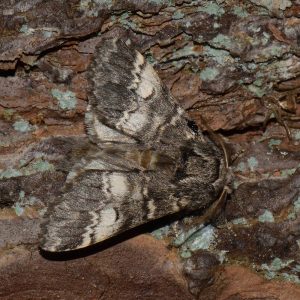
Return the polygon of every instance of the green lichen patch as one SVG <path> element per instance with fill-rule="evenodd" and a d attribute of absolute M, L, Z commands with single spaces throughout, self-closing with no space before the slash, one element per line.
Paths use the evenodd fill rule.
<path fill-rule="evenodd" d="M 13 207 L 17 216 L 21 216 L 24 212 L 24 208 L 20 205 L 21 204 L 17 202 Z"/>
<path fill-rule="evenodd" d="M 203 43 L 205 39 L 204 39 L 203 35 L 199 34 L 197 34 L 194 39 L 195 42 L 199 43 Z"/>
<path fill-rule="evenodd" d="M 274 146 L 277 146 L 281 144 L 282 142 L 281 140 L 277 139 L 270 139 L 268 143 L 268 147 L 272 149 Z"/>
<path fill-rule="evenodd" d="M 157 239 L 160 240 L 168 236 L 168 234 L 170 231 L 170 227 L 167 225 L 166 225 L 151 232 L 151 235 Z"/>
<path fill-rule="evenodd" d="M 195 226 L 193 227 L 188 230 L 183 230 L 177 234 L 175 238 L 172 242 L 172 245 L 176 247 L 178 247 L 183 244 L 195 233 L 203 228 L 203 225 L 201 224 L 197 226 Z"/>
<path fill-rule="evenodd" d="M 38 159 L 30 163 L 26 168 L 22 169 L 22 171 L 24 174 L 25 175 L 30 175 L 39 172 L 54 171 L 55 168 L 54 165 L 46 161 L 41 158 Z"/>
<path fill-rule="evenodd" d="M 217 48 L 223 48 L 227 49 L 227 50 L 232 48 L 233 46 L 233 42 L 231 38 L 232 37 L 227 36 L 223 34 L 218 34 L 217 36 L 213 38 L 210 42 L 211 45 Z"/>
<path fill-rule="evenodd" d="M 276 277 L 279 278 L 283 278 L 281 279 L 289 280 L 286 278 L 290 278 L 291 274 L 284 272 L 281 273 L 280 271 L 290 266 L 294 261 L 295 260 L 288 260 L 284 261 L 281 259 L 277 257 L 268 265 L 269 264 L 263 264 L 262 263 L 261 268 L 264 272 L 265 277 L 268 279 L 272 279 Z M 285 274 L 287 275 L 282 275 Z"/>
<path fill-rule="evenodd" d="M 298 275 L 286 273 L 284 271 L 282 274 L 281 272 L 281 277 L 286 281 L 293 282 L 299 284 L 300 284 L 300 280 Z"/>
<path fill-rule="evenodd" d="M 234 6 L 233 9 L 233 11 L 232 11 L 234 15 L 235 15 L 242 18 L 248 17 L 249 14 L 248 13 L 243 7 L 239 6 Z"/>
<path fill-rule="evenodd" d="M 261 78 L 256 79 L 253 83 L 256 87 L 257 86 L 261 87 L 263 84 L 263 79 Z"/>
<path fill-rule="evenodd" d="M 179 10 L 177 10 L 173 13 L 172 18 L 172 19 L 176 20 L 183 19 L 185 15 Z"/>
<path fill-rule="evenodd" d="M 265 96 L 267 92 L 268 91 L 264 90 L 264 88 L 257 86 L 253 84 L 251 84 L 247 86 L 248 90 L 258 97 L 260 98 L 264 96 L 264 94 Z"/>
<path fill-rule="evenodd" d="M 14 121 L 13 127 L 15 130 L 20 132 L 25 133 L 31 131 L 33 128 L 27 120 L 26 120 L 20 119 L 22 120 L 19 120 L 15 122 Z"/>
<path fill-rule="evenodd" d="M 286 267 L 292 263 L 294 261 L 292 260 L 282 261 L 281 259 L 277 257 L 278 258 L 274 258 L 270 265 L 264 264 L 261 266 L 265 269 L 273 271 L 278 271 Z"/>
<path fill-rule="evenodd" d="M 220 28 L 222 25 L 220 23 L 214 22 L 213 24 L 213 28 L 216 29 Z"/>
<path fill-rule="evenodd" d="M 220 74 L 219 70 L 215 68 L 208 67 L 204 69 L 203 69 L 200 74 L 200 76 L 201 80 L 206 81 L 210 81 L 215 80 L 218 75 Z"/>
<path fill-rule="evenodd" d="M 19 31 L 22 33 L 24 33 L 26 35 L 30 35 L 34 34 L 35 30 L 35 29 L 29 27 L 28 25 L 24 24 L 23 24 L 20 29 Z"/>
<path fill-rule="evenodd" d="M 296 213 L 294 212 L 290 212 L 287 217 L 287 220 L 295 220 L 297 217 Z"/>
<path fill-rule="evenodd" d="M 111 8 L 113 4 L 113 1 L 111 0 L 81 0 L 78 7 L 79 7 L 79 10 L 84 12 L 85 14 L 86 15 L 90 17 L 98 17 L 99 12 L 101 9 L 102 8 Z"/>
<path fill-rule="evenodd" d="M 38 203 L 41 204 L 41 203 L 38 198 L 37 198 L 34 196 L 30 196 L 25 194 L 25 191 L 21 190 L 19 193 L 19 197 L 17 202 L 16 202 L 12 208 L 14 209 L 17 216 L 19 216 L 23 215 L 26 209 L 27 208 L 32 206 Z"/>
<path fill-rule="evenodd" d="M 47 172 L 47 171 L 51 172 L 55 170 L 55 169 L 54 165 L 45 160 L 41 158 L 37 158 L 39 159 L 34 160 L 24 167 L 21 166 L 20 169 L 10 168 L 6 170 L 0 170 L 0 179 L 10 178 L 14 177 L 25 176 L 31 175 L 40 172 Z"/>
<path fill-rule="evenodd" d="M 263 32 L 263 36 L 261 42 L 263 46 L 264 44 L 264 46 L 268 44 L 270 40 L 271 37 L 270 34 L 266 33 L 268 32 Z"/>
<path fill-rule="evenodd" d="M 217 254 L 219 262 L 222 264 L 226 261 L 227 257 L 226 259 L 226 254 L 230 251 L 224 250 L 220 250 L 215 254 Z"/>
<path fill-rule="evenodd" d="M 205 46 L 203 49 L 203 55 L 208 58 L 210 58 L 219 64 L 224 66 L 230 64 L 232 65 L 234 62 L 234 60 L 228 51 L 224 50 L 216 49 L 209 46 Z"/>
<path fill-rule="evenodd" d="M 238 218 L 231 220 L 231 223 L 235 225 L 248 225 L 248 222 L 246 218 L 242 217 L 240 218 Z"/>
<path fill-rule="evenodd" d="M 240 162 L 235 168 L 237 171 L 244 172 L 247 170 L 247 166 L 246 166 L 245 162 Z"/>
<path fill-rule="evenodd" d="M 21 176 L 22 174 L 21 172 L 15 169 L 11 168 L 10 169 L 4 170 L 0 172 L 0 179 L 10 178 L 15 177 Z"/>
<path fill-rule="evenodd" d="M 48 161 L 40 160 L 35 162 L 34 162 L 32 166 L 34 169 L 40 172 L 42 172 L 54 170 L 54 166 L 50 163 Z"/>
<path fill-rule="evenodd" d="M 19 199 L 21 200 L 25 198 L 25 193 L 22 189 L 19 193 Z"/>
<path fill-rule="evenodd" d="M 53 36 L 53 31 L 45 29 L 43 29 L 43 35 L 45 38 L 49 38 Z"/>
<path fill-rule="evenodd" d="M 99 5 L 103 4 L 104 5 L 108 8 L 111 8 L 113 4 L 113 0 L 93 0 L 94 3 Z"/>
<path fill-rule="evenodd" d="M 234 167 L 235 171 L 243 173 L 259 171 L 259 172 L 263 178 L 270 178 L 268 177 L 272 176 L 272 172 L 262 172 L 262 168 L 259 168 L 260 162 L 255 156 L 251 156 L 246 159 L 244 158 L 245 161 L 241 161 Z M 290 175 L 291 174 L 295 171 L 294 167 L 293 170 L 293 171 L 290 171 Z M 274 142 L 274 145 L 280 144 L 278 142 Z M 271 155 L 272 153 L 271 151 L 266 154 Z M 288 172 L 288 170 L 284 169 L 283 171 L 286 172 Z M 273 145 L 272 142 L 271 145 Z M 285 176 L 280 176 L 283 177 Z M 291 170 L 292 169 L 288 169 Z"/>
<path fill-rule="evenodd" d="M 280 176 L 284 178 L 286 178 L 294 174 L 296 170 L 296 168 L 291 168 L 289 169 L 284 169 L 280 170 Z"/>
<path fill-rule="evenodd" d="M 248 28 L 250 31 L 250 32 L 255 33 L 259 33 L 262 29 L 260 25 L 256 24 L 250 24 Z"/>
<path fill-rule="evenodd" d="M 283 59 L 279 60 L 275 60 L 271 63 L 269 63 L 261 64 L 261 71 L 263 74 L 267 74 L 269 80 L 275 81 L 277 80 L 281 80 L 281 81 L 290 79 L 294 77 L 295 68 L 299 68 L 299 62 L 291 57 L 288 58 L 283 60 Z"/>
<path fill-rule="evenodd" d="M 276 0 L 278 1 L 270 0 L 251 0 L 252 3 L 265 7 L 267 9 L 272 12 L 272 11 L 276 11 L 280 10 L 284 11 L 287 8 L 292 6 L 292 2 L 289 0 Z"/>
<path fill-rule="evenodd" d="M 148 63 L 152 64 L 150 65 L 155 65 L 157 62 L 157 60 L 155 59 L 150 51 L 149 51 L 145 53 L 144 54 L 144 55 Z"/>
<path fill-rule="evenodd" d="M 149 2 L 160 5 L 165 4 L 165 3 L 170 4 L 170 0 L 149 0 Z"/>
<path fill-rule="evenodd" d="M 124 27 L 128 29 L 137 30 L 138 27 L 136 23 L 134 23 L 130 18 L 129 19 L 130 15 L 128 12 L 124 12 L 119 18 L 119 20 L 118 20 L 120 24 L 124 26 Z"/>
<path fill-rule="evenodd" d="M 209 249 L 214 242 L 216 237 L 216 235 L 214 227 L 210 225 L 209 225 L 192 235 L 190 239 L 189 238 L 185 244 L 185 245 L 189 250 L 193 252 L 202 249 Z"/>
<path fill-rule="evenodd" d="M 249 168 L 252 172 L 258 167 L 258 162 L 256 158 L 255 157 L 251 157 L 247 159 L 247 161 Z"/>
<path fill-rule="evenodd" d="M 294 203 L 294 210 L 297 214 L 298 213 L 300 212 L 300 195 L 298 198 Z"/>
<path fill-rule="evenodd" d="M 274 217 L 271 211 L 267 210 L 265 210 L 265 212 L 263 214 L 258 217 L 258 221 L 262 223 L 273 223 L 275 221 L 274 218 Z"/>
<path fill-rule="evenodd" d="M 33 205 L 37 203 L 38 201 L 39 203 L 39 199 L 34 196 L 30 196 L 27 200 L 27 202 L 29 205 Z"/>
<path fill-rule="evenodd" d="M 225 12 L 225 11 L 222 6 L 221 6 L 215 2 L 211 1 L 209 1 L 202 6 L 198 8 L 198 11 L 200 11 L 216 17 L 221 17 Z"/>
<path fill-rule="evenodd" d="M 37 198 L 34 196 L 26 195 L 24 191 L 22 191 L 19 193 L 19 198 L 17 202 L 19 206 L 25 208 L 27 206 L 32 206 L 38 203 L 39 204 L 42 202 Z M 21 194 L 23 195 L 20 196 L 20 194 Z"/>
<path fill-rule="evenodd" d="M 296 130 L 292 132 L 292 135 L 295 140 L 300 140 L 300 131 L 298 130 Z"/>
<path fill-rule="evenodd" d="M 74 93 L 70 91 L 68 91 L 64 92 L 57 89 L 52 89 L 51 92 L 52 96 L 58 100 L 58 103 L 61 109 L 62 108 L 64 110 L 68 110 L 75 109 L 77 103 L 77 99 Z"/>
<path fill-rule="evenodd" d="M 286 53 L 288 49 L 287 48 L 286 46 L 276 45 L 272 44 L 267 47 L 265 47 L 263 51 L 260 54 L 258 58 L 259 61 L 265 61 L 270 60 L 274 58 L 279 58 L 284 54 Z"/>
<path fill-rule="evenodd" d="M 184 259 L 186 259 L 192 257 L 192 252 L 186 249 L 182 249 L 184 250 L 180 251 L 180 256 Z"/>

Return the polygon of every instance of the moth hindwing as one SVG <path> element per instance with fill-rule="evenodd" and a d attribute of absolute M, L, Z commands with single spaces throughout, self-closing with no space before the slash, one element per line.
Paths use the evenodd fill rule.
<path fill-rule="evenodd" d="M 189 119 L 182 108 L 178 104 L 152 67 L 139 52 L 128 48 L 120 39 L 103 39 L 97 47 L 92 61 L 87 71 L 89 103 L 86 114 L 87 133 L 92 144 L 97 144 L 96 150 L 89 152 L 75 165 L 69 174 L 62 194 L 49 205 L 42 228 L 41 248 L 47 251 L 66 251 L 85 247 L 109 238 L 129 229 L 155 219 L 181 211 L 192 211 L 207 207 L 216 200 L 224 185 L 225 177 L 225 168 L 223 154 L 214 143 L 200 132 L 196 134 L 188 126 Z"/>

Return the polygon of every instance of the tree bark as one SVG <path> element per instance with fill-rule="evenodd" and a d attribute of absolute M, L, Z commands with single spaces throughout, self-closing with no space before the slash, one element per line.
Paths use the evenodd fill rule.
<path fill-rule="evenodd" d="M 3 0 L 0 4 L 0 249 L 0 299 L 50 299 L 57 296 L 66 299 L 139 299 L 192 299 L 191 292 L 199 299 L 300 299 L 299 278 L 300 267 L 299 247 L 300 243 L 299 214 L 300 195 L 299 114 L 300 62 L 299 55 L 300 1 L 215 1 L 171 0 L 151 1 L 41 0 L 15 1 Z M 67 261 L 74 256 L 42 257 L 37 249 L 40 221 L 50 199 L 59 194 L 72 164 L 81 156 L 88 142 L 84 124 L 84 116 L 87 104 L 85 72 L 97 43 L 109 35 L 128 41 L 147 58 L 179 102 L 202 130 L 207 130 L 202 119 L 217 133 L 222 135 L 233 158 L 231 191 L 224 209 L 212 225 L 211 244 L 202 245 L 203 232 L 193 237 L 185 247 L 170 250 L 163 241 L 157 241 L 148 234 L 105 244 L 90 251 L 76 254 L 77 260 Z M 284 293 L 275 280 L 265 279 L 284 279 Z M 165 241 L 170 241 L 170 233 L 176 236 L 171 226 Z M 192 224 L 183 226 L 189 232 Z"/>

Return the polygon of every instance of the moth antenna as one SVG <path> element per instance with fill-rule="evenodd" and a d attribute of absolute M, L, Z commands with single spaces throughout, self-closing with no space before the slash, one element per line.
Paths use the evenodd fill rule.
<path fill-rule="evenodd" d="M 224 139 L 219 135 L 215 133 L 209 125 L 204 117 L 200 115 L 201 123 L 203 124 L 211 138 L 214 142 L 221 146 L 224 156 L 225 168 L 228 169 L 231 164 L 231 160 L 229 155 L 228 150 L 224 142 Z"/>

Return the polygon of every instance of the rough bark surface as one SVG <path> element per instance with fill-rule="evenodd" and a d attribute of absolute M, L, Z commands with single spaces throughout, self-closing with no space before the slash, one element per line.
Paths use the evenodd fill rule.
<path fill-rule="evenodd" d="M 205 299 L 300 299 L 299 277 L 300 267 L 300 183 L 299 124 L 300 107 L 297 101 L 300 93 L 300 52 L 299 48 L 300 16 L 300 0 L 266 1 L 262 0 L 240 1 L 155 0 L 150 1 L 42 0 L 15 1 L 5 0 L 0 3 L 0 240 L 0 299 L 84 299 Z M 116 36 L 128 40 L 147 57 L 174 95 L 201 128 L 200 114 L 213 130 L 222 134 L 235 159 L 231 167 L 233 176 L 232 189 L 225 208 L 213 224 L 196 233 L 179 249 L 167 247 L 165 242 L 146 235 L 105 244 L 72 260 L 66 260 L 74 257 L 42 257 L 36 249 L 40 220 L 49 199 L 59 193 L 72 163 L 84 152 L 87 141 L 84 125 L 84 115 L 87 103 L 85 71 L 90 61 L 95 46 L 105 36 Z M 196 219 L 157 229 L 155 235 L 174 245 L 197 227 Z M 290 128 L 288 135 L 283 124 Z"/>

